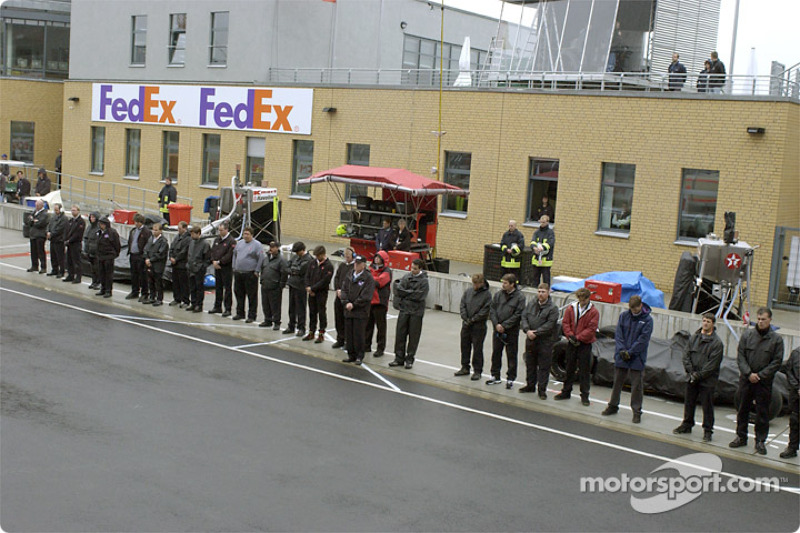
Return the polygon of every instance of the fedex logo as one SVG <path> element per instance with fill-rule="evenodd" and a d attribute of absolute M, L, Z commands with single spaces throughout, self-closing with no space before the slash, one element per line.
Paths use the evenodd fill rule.
<path fill-rule="evenodd" d="M 293 108 L 290 104 L 282 106 L 266 103 L 272 99 L 272 90 L 266 89 L 248 89 L 246 101 L 234 106 L 224 101 L 216 102 L 214 98 L 216 92 L 215 88 L 201 88 L 200 93 L 200 125 L 205 126 L 208 122 L 210 114 L 217 127 L 228 128 L 233 122 L 238 129 L 249 129 L 293 132 L 292 127 L 289 121 L 289 115 Z M 274 113 L 275 121 L 265 120 L 265 115 L 272 116 Z"/>
<path fill-rule="evenodd" d="M 175 124 L 176 122 L 172 114 L 176 101 L 172 100 L 156 100 L 159 93 L 159 86 L 140 86 L 137 98 L 126 100 L 122 98 L 113 98 L 109 95 L 113 89 L 112 85 L 102 85 L 100 89 L 100 120 L 105 120 L 108 111 L 115 121 L 161 123 Z"/>

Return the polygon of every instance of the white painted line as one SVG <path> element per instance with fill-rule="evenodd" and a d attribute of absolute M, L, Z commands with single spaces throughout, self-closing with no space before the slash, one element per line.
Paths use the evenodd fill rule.
<path fill-rule="evenodd" d="M 0 290 L 38 301 L 82 312 L 106 319 L 119 321 L 133 326 L 143 328 L 218 348 L 248 355 L 295 368 L 309 371 L 344 381 L 369 387 L 414 399 L 497 420 L 591 444 L 621 452 L 698 469 L 715 474 L 715 470 L 684 462 L 665 456 L 637 449 L 627 445 L 620 445 L 605 441 L 540 425 L 430 397 L 391 388 L 300 364 L 227 346 L 219 343 L 123 319 L 111 317 L 102 313 L 24 293 L 0 286 Z M 759 480 L 720 470 L 718 474 L 729 478 L 741 480 L 761 486 L 774 487 Z M 778 490 L 796 494 L 796 490 L 779 486 Z"/>
<path fill-rule="evenodd" d="M 232 347 L 238 349 L 267 345 L 271 343 L 269 342 L 260 342 L 258 343 L 245 344 L 241 345 L 234 346 Z"/>
<path fill-rule="evenodd" d="M 361 366 L 374 376 L 385 383 L 391 388 L 395 391 L 401 391 L 401 389 L 383 376 L 373 370 L 367 365 L 362 362 Z"/>
<path fill-rule="evenodd" d="M 0 246 L 0 249 L 17 248 L 29 248 L 31 244 L 27 243 L 20 243 L 22 244 L 6 245 Z"/>

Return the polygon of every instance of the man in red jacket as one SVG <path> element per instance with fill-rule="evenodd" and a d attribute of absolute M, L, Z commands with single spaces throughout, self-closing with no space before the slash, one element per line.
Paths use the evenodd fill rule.
<path fill-rule="evenodd" d="M 590 301 L 591 292 L 584 287 L 577 290 L 575 294 L 578 300 L 566 309 L 562 324 L 563 331 L 568 340 L 566 356 L 566 376 L 561 392 L 553 398 L 557 400 L 565 400 L 570 398 L 577 367 L 580 389 L 581 401 L 584 406 L 589 406 L 590 376 L 592 357 L 591 345 L 596 341 L 596 332 L 599 321 L 599 312 Z"/>
<path fill-rule="evenodd" d="M 371 302 L 370 313 L 366 327 L 365 352 L 371 352 L 371 346 L 374 329 L 377 327 L 376 349 L 372 357 L 383 357 L 386 344 L 386 334 L 387 324 L 386 319 L 389 298 L 391 291 L 392 272 L 388 266 L 389 256 L 385 250 L 381 250 L 374 256 L 370 271 L 375 282 L 375 290 Z"/>

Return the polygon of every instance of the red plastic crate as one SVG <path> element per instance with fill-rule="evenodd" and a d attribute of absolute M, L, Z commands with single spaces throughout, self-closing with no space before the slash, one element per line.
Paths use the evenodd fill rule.
<path fill-rule="evenodd" d="M 622 286 L 618 283 L 593 280 L 585 280 L 584 286 L 591 291 L 591 300 L 607 303 L 621 303 L 621 298 Z"/>
<path fill-rule="evenodd" d="M 137 212 L 137 211 L 117 209 L 113 211 L 114 222 L 122 224 L 135 224 L 133 219 Z"/>

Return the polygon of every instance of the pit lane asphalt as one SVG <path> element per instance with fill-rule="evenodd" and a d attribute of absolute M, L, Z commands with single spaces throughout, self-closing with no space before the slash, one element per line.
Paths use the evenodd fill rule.
<path fill-rule="evenodd" d="M 240 339 L 179 324 L 146 322 L 116 317 L 116 307 L 3 279 L 0 283 L 0 335 L 2 351 L 2 445 L 0 449 L 0 524 L 6 531 L 296 531 L 725 530 L 796 530 L 800 522 L 800 497 L 795 493 L 705 494 L 689 504 L 664 514 L 644 515 L 631 509 L 629 493 L 581 494 L 579 477 L 645 476 L 666 461 L 685 455 L 686 448 L 398 378 L 377 376 L 367 370 L 265 345 L 237 349 Z M 785 487 L 798 487 L 798 475 L 725 458 L 723 472 L 749 477 L 777 476 Z"/>

